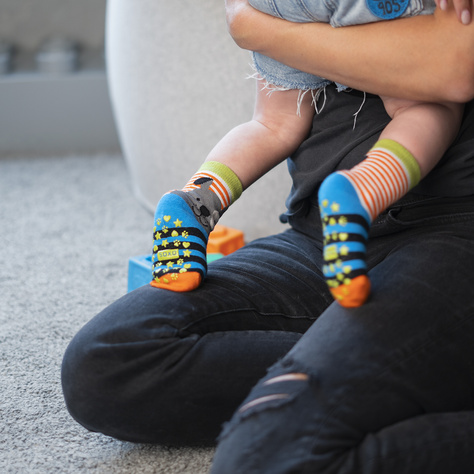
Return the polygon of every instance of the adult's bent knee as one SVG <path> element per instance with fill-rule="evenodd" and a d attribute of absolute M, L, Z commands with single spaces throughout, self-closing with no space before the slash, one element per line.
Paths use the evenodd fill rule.
<path fill-rule="evenodd" d="M 127 441 L 173 445 L 205 445 L 214 444 L 222 422 L 229 409 L 223 414 L 214 407 L 208 407 L 197 389 L 200 369 L 194 370 L 198 361 L 194 354 L 199 351 L 200 335 L 191 333 L 181 334 L 178 326 L 181 320 L 177 311 L 171 316 L 161 313 L 158 309 L 168 307 L 163 300 L 173 292 L 145 287 L 130 293 L 107 308 L 83 327 L 70 343 L 64 355 L 62 367 L 62 382 L 65 401 L 71 416 L 87 429 Z M 157 294 L 162 296 L 157 303 Z"/>
<path fill-rule="evenodd" d="M 121 403 L 122 390 L 110 375 L 112 361 L 106 359 L 104 348 L 96 347 L 95 341 L 89 340 L 83 329 L 70 343 L 63 358 L 61 374 L 63 393 L 67 408 L 72 417 L 88 430 L 101 432 L 121 439 L 119 431 L 115 426 L 119 412 Z"/>
<path fill-rule="evenodd" d="M 100 432 L 119 439 L 136 442 L 152 442 L 173 444 L 174 437 L 179 438 L 179 433 L 173 433 L 176 417 L 171 407 L 179 389 L 172 382 L 176 377 L 174 366 L 195 344 L 196 338 L 192 336 L 182 339 L 177 336 L 177 331 L 154 313 L 156 305 L 146 299 L 150 289 L 146 288 L 135 296 L 127 296 L 108 307 L 83 327 L 69 344 L 64 356 L 62 366 L 62 386 L 66 405 L 72 417 L 88 430 Z"/>

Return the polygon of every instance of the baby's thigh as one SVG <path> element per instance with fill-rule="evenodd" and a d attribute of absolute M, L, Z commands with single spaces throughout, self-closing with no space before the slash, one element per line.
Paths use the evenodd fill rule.
<path fill-rule="evenodd" d="M 304 1 L 300 0 L 249 0 L 250 5 L 258 10 L 273 16 L 276 17 L 295 22 L 329 22 L 331 13 L 322 0 L 308 0 Z"/>
<path fill-rule="evenodd" d="M 405 99 L 396 98 L 387 96 L 380 96 L 383 102 L 386 111 L 389 116 L 393 119 L 396 114 L 404 110 L 414 106 L 420 105 L 424 102 Z"/>

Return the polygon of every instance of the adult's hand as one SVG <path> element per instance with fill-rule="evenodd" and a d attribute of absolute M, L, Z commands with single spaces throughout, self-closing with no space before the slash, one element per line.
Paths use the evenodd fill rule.
<path fill-rule="evenodd" d="M 456 12 L 458 18 L 460 22 L 466 25 L 470 24 L 472 19 L 472 0 L 435 0 L 436 4 L 441 10 L 446 11 L 453 6 Z"/>

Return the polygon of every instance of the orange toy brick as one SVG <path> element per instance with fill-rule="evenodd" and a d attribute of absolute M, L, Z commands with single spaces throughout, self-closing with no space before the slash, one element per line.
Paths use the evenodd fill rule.
<path fill-rule="evenodd" d="M 217 224 L 212 232 L 210 233 L 207 248 L 207 253 L 220 253 L 224 255 L 227 255 L 237 250 L 245 245 L 244 239 L 244 235 L 242 231 L 225 226 Z"/>

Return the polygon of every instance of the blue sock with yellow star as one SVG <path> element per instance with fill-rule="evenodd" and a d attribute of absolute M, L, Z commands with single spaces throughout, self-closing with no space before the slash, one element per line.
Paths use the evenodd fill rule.
<path fill-rule="evenodd" d="M 153 279 L 150 285 L 178 292 L 191 291 L 200 285 L 207 272 L 207 246 L 209 235 L 222 214 L 242 193 L 242 187 L 239 179 L 227 166 L 217 162 L 206 162 L 181 191 L 172 191 L 164 195 L 159 202 L 155 213 L 154 242 L 152 258 L 153 268 Z"/>
<path fill-rule="evenodd" d="M 411 153 L 399 143 L 389 139 L 382 139 L 377 142 L 367 155 L 366 159 L 350 170 L 342 170 L 329 175 L 323 182 L 319 191 L 319 201 L 324 240 L 323 258 L 325 262 L 323 272 L 331 293 L 337 302 L 345 307 L 356 307 L 362 305 L 369 297 L 371 285 L 367 274 L 366 249 L 370 225 L 381 212 L 402 197 L 420 181 L 420 167 Z"/>
<path fill-rule="evenodd" d="M 342 306 L 351 307 L 360 306 L 368 297 L 370 290 L 370 283 L 367 277 L 367 269 L 365 261 L 366 247 L 371 219 L 368 213 L 360 201 L 354 188 L 344 175 L 335 172 L 324 181 L 319 191 L 320 207 L 323 228 L 324 244 L 323 256 L 325 263 L 323 270 L 326 281 L 333 296 Z"/>

